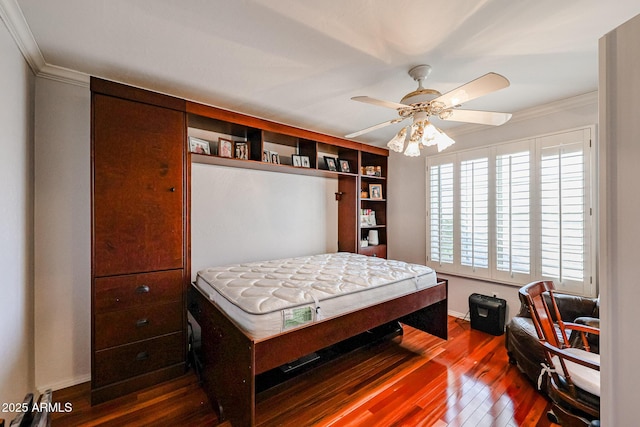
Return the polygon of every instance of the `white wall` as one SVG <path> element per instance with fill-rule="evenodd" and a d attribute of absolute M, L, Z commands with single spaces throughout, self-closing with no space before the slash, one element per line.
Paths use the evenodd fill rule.
<path fill-rule="evenodd" d="M 36 83 L 35 136 L 35 379 L 38 390 L 64 388 L 90 379 L 90 311 L 91 307 L 90 254 L 90 89 L 37 77 Z"/>
<path fill-rule="evenodd" d="M 424 264 L 426 260 L 426 167 L 425 156 L 437 154 L 437 149 L 434 147 L 424 150 L 422 156 L 413 159 L 397 153 L 391 153 L 389 161 L 389 215 L 388 219 L 390 236 L 389 249 L 389 258 Z M 462 126 L 446 131 L 457 143 L 446 150 L 449 152 L 483 146 L 490 144 L 511 141 L 579 127 L 597 123 L 598 117 L 597 95 L 595 92 L 516 113 L 508 123 L 499 127 L 479 126 Z M 488 295 L 494 294 L 507 300 L 507 320 L 518 312 L 520 305 L 517 295 L 518 287 L 448 275 L 441 275 L 449 279 L 449 311 L 451 315 L 462 317 L 469 311 L 468 298 L 473 292 Z"/>
<path fill-rule="evenodd" d="M 200 164 L 192 164 L 191 250 L 192 262 L 192 278 L 202 268 L 233 263 L 264 260 L 337 251 L 337 202 L 334 195 L 338 188 L 336 179 Z"/>
<path fill-rule="evenodd" d="M 426 263 L 426 189 L 425 162 L 423 157 L 415 158 L 409 158 L 400 153 L 391 151 L 388 160 L 389 171 L 387 197 L 387 210 L 388 258 L 401 260 L 407 262 L 422 264 Z"/>
<path fill-rule="evenodd" d="M 0 209 L 0 270 L 2 274 L 0 291 L 0 403 L 21 402 L 27 392 L 33 392 L 33 254 L 33 137 L 32 133 L 33 119 L 34 77 L 23 57 L 2 21 L 0 21 L 0 181 L 3 187 Z M 0 418 L 12 419 L 14 414 L 0 412 Z"/>
<path fill-rule="evenodd" d="M 601 247 L 600 269 L 602 334 L 601 355 L 601 401 L 603 426 L 626 426 L 637 425 L 638 390 L 640 386 L 640 372 L 637 361 L 640 350 L 637 328 L 637 316 L 640 288 L 638 281 L 640 274 L 640 264 L 637 256 L 640 237 L 640 199 L 638 193 L 640 154 L 640 122 L 637 115 L 640 110 L 640 49 L 637 44 L 640 39 L 640 15 L 600 39 L 600 154 L 601 158 L 600 179 L 600 213 Z"/>

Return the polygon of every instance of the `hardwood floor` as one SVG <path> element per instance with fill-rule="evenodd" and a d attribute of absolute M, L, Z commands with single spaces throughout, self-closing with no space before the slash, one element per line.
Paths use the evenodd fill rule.
<path fill-rule="evenodd" d="M 534 426 L 539 427 L 554 426 L 545 417 L 550 404 L 516 368 L 508 363 L 503 336 L 497 337 L 471 329 L 468 322 L 449 317 L 449 340 L 445 341 L 406 326 L 403 336 L 358 350 L 257 395 L 257 412 L 258 426 L 435 426 L 494 426 L 499 427 Z M 220 424 L 197 380 L 191 372 L 179 379 L 93 407 L 89 403 L 89 384 L 84 384 L 55 392 L 53 401 L 73 404 L 73 412 L 53 414 L 52 426 L 146 426 L 165 425 L 230 427 L 228 422 Z"/>

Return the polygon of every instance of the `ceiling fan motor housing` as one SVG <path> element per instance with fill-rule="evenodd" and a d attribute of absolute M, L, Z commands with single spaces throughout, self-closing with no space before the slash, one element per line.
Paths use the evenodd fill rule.
<path fill-rule="evenodd" d="M 409 105 L 421 103 L 427 103 L 442 95 L 439 91 L 432 89 L 427 89 L 423 87 L 423 81 L 428 77 L 432 70 L 431 65 L 417 65 L 409 70 L 408 73 L 414 80 L 418 82 L 418 88 L 415 90 L 405 95 L 400 102 L 401 103 L 409 106 Z"/>

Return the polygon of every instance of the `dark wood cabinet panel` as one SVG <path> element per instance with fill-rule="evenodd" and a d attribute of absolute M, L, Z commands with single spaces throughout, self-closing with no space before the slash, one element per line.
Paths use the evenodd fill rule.
<path fill-rule="evenodd" d="M 99 278 L 95 278 L 94 291 L 94 310 L 97 314 L 110 311 L 127 309 L 147 305 L 183 300 L 183 270 L 166 271 Z"/>
<path fill-rule="evenodd" d="M 345 176 L 340 176 L 338 182 L 338 215 L 339 219 L 338 224 L 338 250 L 340 251 L 357 253 L 358 242 L 358 203 L 357 205 L 358 196 L 357 177 Z"/>
<path fill-rule="evenodd" d="M 95 315 L 94 347 L 96 351 L 150 338 L 172 332 L 179 332 L 182 327 L 182 319 L 184 307 L 181 301 L 175 303 L 152 305 L 145 305 L 131 309 L 104 313 Z"/>
<path fill-rule="evenodd" d="M 382 244 L 378 245 L 372 245 L 364 247 L 359 247 L 359 253 L 364 255 L 383 258 L 387 258 L 387 249 L 386 244 Z"/>
<path fill-rule="evenodd" d="M 184 361 L 184 334 L 180 332 L 143 341 L 95 352 L 94 359 L 97 367 L 92 378 L 94 387 L 100 387 L 110 384 L 138 375 L 179 363 Z"/>
<path fill-rule="evenodd" d="M 185 129 L 184 113 L 168 109 L 98 94 L 93 94 L 93 151 L 94 175 L 93 210 L 94 248 L 94 273 L 95 277 L 150 271 L 183 268 L 184 207 L 183 192 Z"/>

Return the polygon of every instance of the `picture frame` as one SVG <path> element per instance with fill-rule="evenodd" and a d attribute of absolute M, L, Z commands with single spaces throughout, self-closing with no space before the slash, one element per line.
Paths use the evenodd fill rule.
<path fill-rule="evenodd" d="M 247 143 L 245 142 L 235 142 L 235 158 L 244 160 L 248 160 L 249 158 L 249 147 Z"/>
<path fill-rule="evenodd" d="M 383 198 L 382 188 L 382 184 L 369 184 L 369 195 L 371 200 L 382 200 Z"/>
<path fill-rule="evenodd" d="M 310 160 L 308 156 L 300 156 L 301 158 L 302 163 L 302 167 L 306 168 L 310 168 Z"/>
<path fill-rule="evenodd" d="M 292 163 L 294 167 L 302 167 L 302 157 L 299 155 L 292 155 Z"/>
<path fill-rule="evenodd" d="M 234 152 L 233 148 L 235 143 L 231 140 L 226 138 L 220 137 L 219 136 L 219 141 L 218 139 L 219 145 L 218 154 L 220 157 L 233 158 Z"/>
<path fill-rule="evenodd" d="M 270 157 L 271 163 L 276 164 L 280 164 L 280 160 L 279 153 L 274 151 L 270 151 Z"/>
<path fill-rule="evenodd" d="M 336 158 L 335 158 L 328 156 L 324 156 L 325 163 L 329 171 L 337 171 L 337 165 Z"/>
<path fill-rule="evenodd" d="M 210 148 L 209 141 L 194 137 L 189 137 L 190 152 L 198 154 L 207 154 L 207 155 L 211 154 Z"/>
<path fill-rule="evenodd" d="M 351 172 L 350 167 L 349 161 L 345 159 L 338 159 L 338 167 L 340 172 L 344 172 L 349 173 Z"/>
<path fill-rule="evenodd" d="M 262 160 L 264 162 L 269 163 L 271 162 L 270 158 L 270 154 L 269 150 L 264 149 L 263 151 Z"/>

